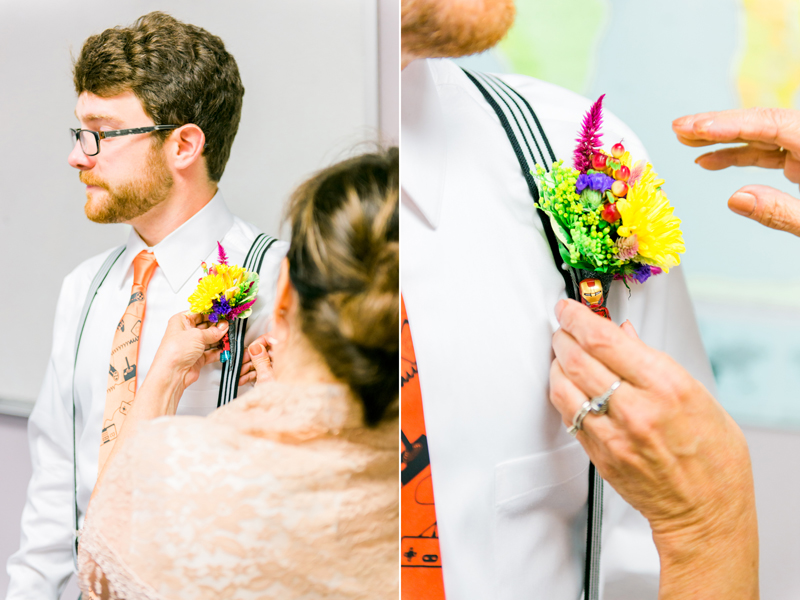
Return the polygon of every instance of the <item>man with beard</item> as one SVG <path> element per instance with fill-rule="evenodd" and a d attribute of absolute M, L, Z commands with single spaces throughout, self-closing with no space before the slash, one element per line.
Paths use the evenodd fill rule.
<path fill-rule="evenodd" d="M 569 435 L 548 397 L 552 337 L 558 326 L 553 309 L 565 293 L 565 281 L 554 258 L 521 166 L 504 129 L 504 124 L 487 98 L 503 103 L 522 121 L 525 101 L 533 108 L 542 132 L 533 123 L 530 153 L 543 159 L 551 146 L 556 158 L 570 161 L 582 117 L 592 102 L 566 90 L 523 76 L 484 77 L 467 73 L 447 59 L 486 50 L 500 40 L 514 20 L 513 0 L 402 0 L 402 291 L 405 305 L 402 398 L 403 459 L 402 526 L 402 587 L 404 600 L 447 600 L 545 598 L 552 600 L 578 599 L 584 586 L 589 461 L 581 445 Z M 681 270 L 675 269 L 628 291 L 615 281 L 607 307 L 616 321 L 629 320 L 646 343 L 669 354 L 713 391 L 713 377 L 701 343 Z M 659 558 L 647 522 L 609 486 L 605 486 L 601 565 L 606 598 L 616 599 L 657 597 Z M 609 145 L 622 140 L 635 158 L 647 156 L 635 135 L 617 117 L 604 113 L 603 140 Z"/>
<path fill-rule="evenodd" d="M 244 91 L 235 61 L 219 38 L 198 27 L 179 22 L 166 14 L 155 12 L 141 17 L 131 27 L 110 29 L 87 39 L 74 66 L 74 83 L 78 98 L 75 113 L 81 128 L 73 130 L 74 146 L 68 158 L 86 188 L 85 214 L 97 223 L 126 223 L 132 226 L 126 245 L 86 260 L 65 278 L 57 306 L 52 353 L 39 397 L 28 423 L 33 473 L 22 518 L 21 548 L 7 563 L 11 581 L 7 599 L 54 599 L 59 597 L 73 569 L 76 537 L 99 471 L 110 453 L 136 391 L 145 378 L 170 317 L 188 308 L 188 300 L 202 274 L 201 262 L 216 263 L 219 241 L 231 264 L 242 265 L 259 231 L 230 213 L 218 188 L 239 123 Z M 276 280 L 287 243 L 274 241 L 262 259 L 260 293 L 246 330 L 250 340 L 263 333 L 273 303 Z M 181 398 L 177 414 L 206 415 L 231 398 L 218 392 L 223 367 L 218 363 L 204 367 L 197 382 Z M 84 322 L 82 313 L 97 273 L 107 271 Z"/>

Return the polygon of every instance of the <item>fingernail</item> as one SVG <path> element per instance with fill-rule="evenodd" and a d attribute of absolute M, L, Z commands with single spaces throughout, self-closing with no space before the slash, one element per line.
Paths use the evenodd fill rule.
<path fill-rule="evenodd" d="M 673 120 L 672 124 L 674 128 L 675 127 L 679 127 L 683 125 L 688 122 L 691 118 L 690 116 L 684 116 Z"/>
<path fill-rule="evenodd" d="M 262 344 L 254 343 L 250 345 L 248 349 L 252 357 L 261 354 L 264 348 L 260 345 Z"/>
<path fill-rule="evenodd" d="M 714 153 L 712 152 L 708 152 L 697 157 L 694 162 L 697 164 L 699 164 L 701 160 L 707 157 Z"/>
<path fill-rule="evenodd" d="M 567 305 L 567 301 L 563 299 L 556 304 L 555 311 L 556 316 L 559 321 L 560 321 L 560 316 L 564 309 Z"/>
<path fill-rule="evenodd" d="M 277 345 L 279 343 L 277 339 L 272 337 L 266 337 L 267 341 L 270 345 L 271 346 Z"/>
<path fill-rule="evenodd" d="M 218 325 L 218 327 L 224 331 L 228 329 L 228 325 L 229 326 L 227 321 L 220 321 Z"/>
<path fill-rule="evenodd" d="M 728 205 L 731 210 L 736 213 L 743 216 L 748 216 L 752 214 L 755 208 L 756 201 L 756 197 L 750 193 L 742 192 L 737 192 L 728 200 Z"/>

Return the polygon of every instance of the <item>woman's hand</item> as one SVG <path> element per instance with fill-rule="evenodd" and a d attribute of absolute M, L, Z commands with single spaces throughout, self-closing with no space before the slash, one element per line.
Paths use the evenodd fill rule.
<path fill-rule="evenodd" d="M 239 384 L 241 386 L 247 383 L 252 383 L 256 387 L 270 381 L 274 378 L 271 359 L 269 352 L 270 346 L 268 335 L 263 335 L 252 342 L 244 352 Z"/>
<path fill-rule="evenodd" d="M 200 370 L 205 365 L 219 360 L 220 350 L 218 345 L 228 328 L 227 322 L 221 322 L 219 326 L 212 326 L 204 315 L 180 313 L 169 319 L 167 328 L 145 379 L 135 396 L 133 404 L 118 435 L 117 440 L 105 464 L 104 471 L 130 437 L 134 435 L 139 423 L 167 415 L 174 415 L 184 390 L 198 379 Z M 102 478 L 101 471 L 96 488 L 101 485 Z"/>
<path fill-rule="evenodd" d="M 703 113 L 681 117 L 673 122 L 673 129 L 681 143 L 692 147 L 705 146 L 721 143 L 734 143 L 740 145 L 720 149 L 704 154 L 696 159 L 697 164 L 708 170 L 718 170 L 733 166 L 754 166 L 773 169 L 783 169 L 785 176 L 794 183 L 800 183 L 800 111 L 788 109 L 753 108 Z M 800 237 L 800 200 L 773 188 L 761 185 L 748 185 L 737 191 L 727 202 L 731 210 L 771 228 L 789 232 Z"/>
<path fill-rule="evenodd" d="M 179 313 L 170 318 L 165 333 L 146 378 L 136 397 L 136 403 L 139 407 L 140 414 L 154 416 L 175 414 L 179 400 L 184 390 L 198 379 L 201 368 L 207 364 L 218 361 L 220 354 L 219 342 L 228 330 L 228 323 L 223 321 L 216 325 L 211 324 L 203 314 Z M 147 404 L 149 408 L 145 411 L 143 404 Z"/>
<path fill-rule="evenodd" d="M 550 399 L 569 426 L 585 400 L 605 393 L 616 380 L 623 382 L 609 399 L 607 415 L 588 414 L 577 437 L 601 475 L 650 522 L 662 562 L 661 598 L 758 598 L 758 544 L 753 481 L 748 449 L 742 431 L 707 390 L 668 356 L 652 349 L 639 340 L 629 323 L 621 329 L 575 301 L 560 301 L 556 310 L 561 326 L 552 339 L 556 358 L 552 364 Z"/>
<path fill-rule="evenodd" d="M 209 322 L 206 316 L 201 314 L 179 313 L 170 318 L 166 330 L 151 367 L 159 369 L 167 369 L 181 375 L 181 385 L 185 389 L 197 381 L 201 368 L 207 364 L 218 361 L 221 353 L 219 343 L 228 329 L 228 322 L 222 321 L 216 326 Z"/>

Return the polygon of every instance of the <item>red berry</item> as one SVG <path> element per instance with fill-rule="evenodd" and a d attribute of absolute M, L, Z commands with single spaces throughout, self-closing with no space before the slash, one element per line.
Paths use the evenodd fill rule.
<path fill-rule="evenodd" d="M 617 180 L 612 184 L 611 189 L 612 194 L 618 197 L 622 197 L 626 196 L 628 192 L 628 188 L 627 184 L 623 181 Z"/>
<path fill-rule="evenodd" d="M 600 217 L 609 223 L 613 223 L 620 219 L 620 214 L 615 204 L 606 203 Z"/>
<path fill-rule="evenodd" d="M 625 149 L 622 143 L 618 143 L 613 146 L 611 150 L 612 154 L 615 158 L 619 158 L 625 153 Z"/>
<path fill-rule="evenodd" d="M 592 168 L 598 171 L 602 171 L 606 168 L 607 162 L 607 155 L 600 153 L 595 153 L 592 158 Z"/>
<path fill-rule="evenodd" d="M 621 181 L 627 181 L 630 176 L 630 170 L 626 165 L 622 165 L 618 170 L 614 172 L 614 178 Z"/>

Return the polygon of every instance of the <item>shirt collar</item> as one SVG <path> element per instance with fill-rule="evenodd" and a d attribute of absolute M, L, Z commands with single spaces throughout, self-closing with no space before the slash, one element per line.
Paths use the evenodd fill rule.
<path fill-rule="evenodd" d="M 222 194 L 218 191 L 208 204 L 155 246 L 149 248 L 132 227 L 130 232 L 125 252 L 121 258 L 122 264 L 130 268 L 135 257 L 144 249 L 154 253 L 159 267 L 164 274 L 172 291 L 177 293 L 208 256 L 214 251 L 217 242 L 222 240 L 234 223 L 234 217 L 227 207 Z M 124 285 L 124 279 L 119 285 Z"/>
<path fill-rule="evenodd" d="M 402 188 L 406 199 L 410 199 L 432 228 L 438 227 L 444 189 L 447 143 L 444 118 L 433 71 L 435 60 L 417 60 L 408 65 L 402 72 L 401 79 L 402 98 L 401 161 L 403 167 Z"/>

